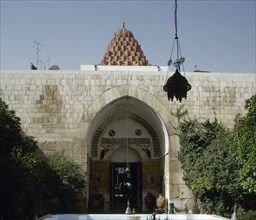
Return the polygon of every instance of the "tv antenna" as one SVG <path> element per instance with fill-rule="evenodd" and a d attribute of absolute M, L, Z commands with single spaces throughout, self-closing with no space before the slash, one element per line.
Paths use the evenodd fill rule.
<path fill-rule="evenodd" d="M 43 63 L 41 59 L 40 60 L 41 47 L 43 47 L 43 45 L 36 41 L 34 41 L 33 49 L 34 47 L 36 51 L 36 67 L 39 68 L 39 62 L 40 64 Z"/>

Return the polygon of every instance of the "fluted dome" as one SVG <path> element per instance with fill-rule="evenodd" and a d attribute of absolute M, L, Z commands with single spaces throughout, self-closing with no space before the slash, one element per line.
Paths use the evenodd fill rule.
<path fill-rule="evenodd" d="M 121 28 L 123 29 L 118 29 L 115 33 L 113 38 L 108 46 L 107 50 L 102 60 L 101 61 L 100 65 L 107 65 L 128 66 L 145 66 L 150 65 L 146 59 L 146 58 L 138 42 L 134 37 L 133 33 L 125 28 Z"/>

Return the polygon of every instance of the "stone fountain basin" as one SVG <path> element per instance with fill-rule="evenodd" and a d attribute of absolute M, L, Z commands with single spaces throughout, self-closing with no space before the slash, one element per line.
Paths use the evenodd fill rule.
<path fill-rule="evenodd" d="M 117 214 L 56 214 L 54 215 L 49 215 L 39 218 L 39 220 L 136 220 L 150 220 L 152 219 L 150 214 L 137 214 L 133 215 Z M 216 215 L 198 214 L 157 214 L 155 219 L 158 220 L 227 220 L 229 219 L 219 216 Z"/>

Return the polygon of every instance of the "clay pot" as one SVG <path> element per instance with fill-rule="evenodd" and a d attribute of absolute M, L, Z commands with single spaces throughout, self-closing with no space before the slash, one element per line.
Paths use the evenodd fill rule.
<path fill-rule="evenodd" d="M 213 208 L 209 207 L 207 209 L 207 214 L 213 214 Z"/>
<path fill-rule="evenodd" d="M 157 202 L 157 207 L 158 211 L 164 211 L 164 208 L 166 204 L 167 201 L 168 200 L 161 195 L 158 195 L 160 196 L 157 198 L 156 204 Z"/>

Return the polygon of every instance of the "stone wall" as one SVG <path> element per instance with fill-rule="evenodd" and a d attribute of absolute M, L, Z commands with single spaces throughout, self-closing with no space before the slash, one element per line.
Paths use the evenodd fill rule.
<path fill-rule="evenodd" d="M 175 129 L 177 125 L 176 113 L 179 108 L 187 109 L 190 117 L 211 118 L 216 117 L 231 129 L 234 123 L 233 119 L 237 113 L 245 114 L 244 105 L 246 100 L 256 93 L 256 74 L 206 73 L 186 73 L 186 77 L 192 86 L 187 98 L 181 104 L 177 101 L 168 101 L 166 92 L 162 89 L 166 81 L 172 74 L 164 71 L 135 71 L 122 69 L 113 71 L 109 70 L 105 71 L 85 70 L 78 71 L 50 70 L 45 71 L 23 70 L 1 70 L 0 77 L 0 94 L 2 98 L 16 113 L 21 119 L 21 125 L 24 132 L 29 135 L 34 136 L 39 143 L 40 148 L 48 155 L 56 151 L 62 151 L 80 165 L 87 172 L 88 134 L 93 120 L 100 111 L 108 104 L 116 99 L 125 96 L 133 97 L 144 102 L 152 108 L 161 119 L 166 127 L 170 143 L 169 160 L 164 160 L 165 168 L 164 172 L 170 173 L 167 179 L 169 183 L 168 192 L 170 199 L 178 197 L 185 199 L 191 195 L 182 182 L 182 174 L 179 163 L 176 158 L 176 154 L 179 148 L 179 144 Z"/>
<path fill-rule="evenodd" d="M 256 91 L 256 74 L 250 74 L 207 73 L 186 73 L 186 76 L 193 88 L 188 92 L 188 98 L 180 103 L 176 101 L 168 101 L 166 94 L 162 88 L 166 80 L 172 73 L 167 74 L 163 71 L 140 72 L 124 71 L 41 71 L 15 70 L 1 70 L 0 80 L 0 95 L 9 106 L 16 111 L 17 115 L 21 118 L 22 127 L 25 132 L 36 137 L 41 142 L 74 142 L 75 138 L 81 138 L 79 132 L 79 127 L 82 122 L 91 121 L 94 115 L 92 112 L 98 111 L 103 106 L 114 99 L 128 94 L 137 98 L 149 104 L 156 112 L 161 113 L 158 106 L 153 106 L 151 100 L 153 96 L 157 100 L 166 108 L 167 112 L 175 114 L 177 108 L 184 104 L 184 108 L 189 110 L 189 115 L 206 118 L 212 118 L 215 116 L 229 127 L 233 127 L 233 122 L 234 116 L 238 113 L 245 113 L 244 106 L 245 100 L 251 97 Z M 87 135 L 85 131 L 81 136 Z M 100 97 L 96 102 L 93 101 Z M 60 147 L 55 146 L 56 150 Z"/>

